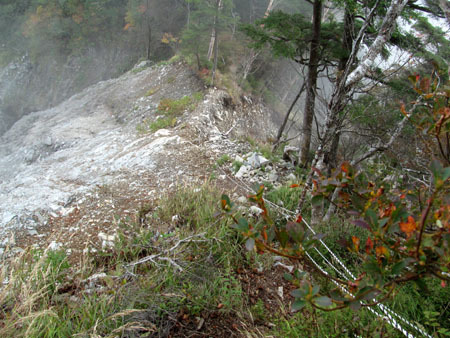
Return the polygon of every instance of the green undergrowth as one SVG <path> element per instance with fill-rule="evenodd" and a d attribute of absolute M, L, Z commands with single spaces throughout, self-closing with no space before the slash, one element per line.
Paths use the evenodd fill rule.
<path fill-rule="evenodd" d="M 113 248 L 83 256 L 77 264 L 70 264 L 64 251 L 47 251 L 28 249 L 22 255 L 3 267 L 0 280 L 0 337 L 156 337 L 169 336 L 180 320 L 207 318 L 212 312 L 219 322 L 222 316 L 237 318 L 240 328 L 236 332 L 237 336 L 310 337 L 399 337 L 400 334 L 365 310 L 354 311 L 321 312 L 307 307 L 297 314 L 291 313 L 289 299 L 269 305 L 264 298 L 249 301 L 255 295 L 240 283 L 240 271 L 243 267 L 253 271 L 262 267 L 264 271 L 272 271 L 273 257 L 244 251 L 242 239 L 232 227 L 229 218 L 218 217 L 220 193 L 208 184 L 200 187 L 181 187 L 153 204 L 143 205 L 134 217 L 117 218 L 118 235 Z M 438 284 L 432 287 L 432 296 L 420 295 L 412 289 L 402 290 L 391 305 L 411 320 L 419 320 L 429 327 L 444 328 L 448 323 L 445 307 L 449 299 L 448 290 L 442 291 Z M 274 201 L 282 201 L 286 207 L 291 207 L 289 200 L 297 200 L 298 189 L 273 189 L 271 197 Z M 249 281 L 252 290 L 273 288 L 274 282 L 254 279 Z M 330 282 L 311 273 L 312 278 L 317 279 L 322 289 L 326 290 L 333 287 Z M 409 298 L 418 300 L 407 309 Z M 340 231 L 337 227 L 335 236 L 330 238 L 333 242 Z M 92 279 L 92 275 L 103 273 L 100 278 Z"/>
<path fill-rule="evenodd" d="M 293 316 L 283 317 L 277 317 L 274 336 L 293 337 L 401 337 L 402 335 L 388 324 L 365 309 L 355 311 L 348 309 L 331 312 L 321 312 L 310 307 Z M 386 303 L 391 309 L 410 322 L 436 337 L 450 336 L 450 288 L 430 278 L 422 285 L 412 283 L 401 287 Z M 353 235 L 365 243 L 369 235 L 368 231 L 349 222 L 346 215 L 335 216 L 328 222 L 320 223 L 314 226 L 315 232 L 322 235 L 322 240 L 355 276 L 360 276 L 362 272 L 361 260 L 355 253 L 348 250 L 342 240 L 350 240 Z M 283 186 L 276 189 L 266 190 L 265 198 L 270 201 L 292 211 L 296 209 L 302 189 Z M 342 271 L 341 267 L 322 245 L 316 247 L 322 254 L 313 249 L 309 251 L 310 256 L 336 278 L 343 278 L 327 265 L 324 257 Z M 335 284 L 313 271 L 309 271 L 310 275 L 324 293 L 336 288 Z M 268 204 L 269 213 L 274 217 L 275 224 L 286 222 L 285 214 Z M 310 201 L 301 213 L 305 219 L 309 219 L 309 209 Z M 257 308 L 258 317 L 263 316 Z M 403 325 L 408 330 L 414 331 L 407 326 Z"/>
<path fill-rule="evenodd" d="M 149 132 L 154 132 L 160 129 L 176 126 L 177 118 L 187 111 L 192 111 L 196 108 L 198 104 L 203 98 L 203 93 L 197 92 L 190 96 L 185 96 L 179 99 L 163 98 L 158 105 L 156 113 L 159 116 L 155 119 L 145 119 L 142 123 L 138 124 L 136 128 L 139 133 L 142 134 Z M 157 90 L 151 89 L 145 94 L 149 96 L 153 95 Z"/>
<path fill-rule="evenodd" d="M 84 258 L 79 265 L 70 266 L 64 251 L 58 252 L 29 250 L 3 270 L 2 281 L 8 281 L 0 292 L 0 337 L 45 337 L 96 336 L 109 337 L 138 336 L 148 333 L 152 336 L 166 336 L 175 323 L 178 314 L 182 312 L 188 316 L 200 316 L 219 307 L 221 313 L 241 312 L 243 305 L 243 291 L 233 272 L 241 259 L 239 239 L 226 220 L 214 216 L 218 209 L 219 194 L 209 187 L 205 186 L 195 189 L 183 188 L 161 199 L 157 206 L 143 206 L 136 222 L 130 218 L 118 220 L 120 229 L 114 248 Z M 87 279 L 95 273 L 105 273 L 105 276 L 92 283 Z M 137 260 L 154 255 L 155 259 L 134 265 Z"/>

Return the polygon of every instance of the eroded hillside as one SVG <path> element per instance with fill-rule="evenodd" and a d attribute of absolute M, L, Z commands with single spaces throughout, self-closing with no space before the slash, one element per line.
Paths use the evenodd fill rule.
<path fill-rule="evenodd" d="M 209 179 L 214 162 L 223 154 L 236 154 L 243 151 L 233 140 L 252 135 L 256 137 L 273 129 L 269 110 L 242 97 L 242 102 L 233 102 L 226 92 L 218 89 L 206 89 L 195 73 L 181 62 L 150 67 L 143 63 L 119 78 L 99 83 L 74 96 L 55 108 L 31 114 L 21 119 L 2 137 L 0 149 L 0 177 L 1 181 L 0 204 L 0 231 L 2 247 L 31 244 L 46 245 L 58 233 L 66 240 L 69 236 L 73 243 L 69 246 L 81 251 L 89 245 L 99 245 L 98 233 L 114 232 L 114 217 L 134 214 L 141 205 L 160 196 L 164 192 L 184 183 L 197 184 Z M 177 113 L 169 116 L 160 102 L 184 102 Z"/>

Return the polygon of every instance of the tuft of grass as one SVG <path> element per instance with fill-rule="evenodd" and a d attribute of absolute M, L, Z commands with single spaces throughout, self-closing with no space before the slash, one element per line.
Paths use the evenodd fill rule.
<path fill-rule="evenodd" d="M 186 111 L 190 111 L 194 110 L 203 97 L 203 93 L 197 92 L 190 96 L 185 96 L 179 99 L 175 99 L 163 98 L 160 102 L 157 109 L 157 113 L 163 116 L 153 121 L 145 120 L 137 125 L 136 128 L 139 134 L 144 134 L 150 132 L 154 132 L 160 129 L 176 126 L 177 121 L 177 117 L 181 116 Z M 149 90 L 146 95 L 153 95 L 160 87 L 156 87 Z"/>
<path fill-rule="evenodd" d="M 216 162 L 218 166 L 222 166 L 227 163 L 231 161 L 231 159 L 229 155 L 227 154 L 225 154 L 221 156 Z"/>
<path fill-rule="evenodd" d="M 287 186 L 282 186 L 270 191 L 265 195 L 268 200 L 276 204 L 280 205 L 289 210 L 294 211 L 296 210 L 299 199 L 301 195 L 301 190 L 297 188 L 291 188 Z"/>
<path fill-rule="evenodd" d="M 379 318 L 375 318 L 367 311 L 354 312 L 348 309 L 342 311 L 326 312 L 321 312 L 307 307 L 306 309 L 291 316 L 275 316 L 275 325 L 273 336 L 278 337 L 340 337 L 403 337 L 400 333 L 396 331 Z"/>
<path fill-rule="evenodd" d="M 244 163 L 236 160 L 235 159 L 232 163 L 232 165 L 234 173 L 237 173 L 243 164 Z"/>
<path fill-rule="evenodd" d="M 157 66 L 162 66 L 174 64 L 178 62 L 183 60 L 183 57 L 179 54 L 177 54 L 170 58 L 171 59 L 161 61 L 157 63 Z"/>
<path fill-rule="evenodd" d="M 151 132 L 154 132 L 160 129 L 171 127 L 173 127 L 176 125 L 177 119 L 176 117 L 164 117 L 166 118 L 161 118 L 154 121 L 149 124 L 148 127 Z"/>

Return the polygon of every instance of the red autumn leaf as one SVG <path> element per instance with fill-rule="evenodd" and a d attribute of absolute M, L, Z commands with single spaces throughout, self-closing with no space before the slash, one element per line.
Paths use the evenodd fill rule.
<path fill-rule="evenodd" d="M 341 170 L 347 174 L 348 174 L 349 170 L 349 166 L 348 162 L 344 162 L 343 164 L 342 162 L 341 169 Z"/>
<path fill-rule="evenodd" d="M 403 103 L 400 108 L 401 112 L 404 116 L 408 116 L 409 115 L 405 108 L 405 106 Z"/>
<path fill-rule="evenodd" d="M 377 197 L 381 196 L 384 192 L 384 187 L 382 187 L 378 189 L 376 194 L 376 198 Z"/>
<path fill-rule="evenodd" d="M 268 238 L 268 236 L 266 230 L 263 230 L 262 235 L 265 242 L 267 242 Z"/>
<path fill-rule="evenodd" d="M 360 239 L 358 237 L 354 236 L 352 236 L 352 241 L 356 251 L 359 251 Z"/>
<path fill-rule="evenodd" d="M 388 249 L 386 247 L 382 246 L 377 246 L 375 250 L 376 250 L 376 256 L 379 257 L 385 257 L 388 253 Z"/>
<path fill-rule="evenodd" d="M 300 186 L 297 184 L 293 184 L 289 187 L 292 188 L 296 188 Z"/>
<path fill-rule="evenodd" d="M 396 206 L 392 203 L 388 207 L 383 210 L 381 209 L 379 210 L 379 214 L 380 218 L 389 217 L 391 216 L 392 212 L 396 210 Z"/>
<path fill-rule="evenodd" d="M 408 216 L 408 218 L 407 222 L 402 222 L 400 223 L 400 227 L 401 231 L 405 233 L 408 237 L 417 229 L 417 225 L 413 217 L 412 216 Z"/>
<path fill-rule="evenodd" d="M 365 249 L 366 253 L 369 254 L 372 250 L 374 246 L 374 244 L 370 237 L 368 237 L 366 242 Z"/>
<path fill-rule="evenodd" d="M 296 221 L 297 223 L 301 223 L 303 219 L 301 215 L 298 215 Z"/>

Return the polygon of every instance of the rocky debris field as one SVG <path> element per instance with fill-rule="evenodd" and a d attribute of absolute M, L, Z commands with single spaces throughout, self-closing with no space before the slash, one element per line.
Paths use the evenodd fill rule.
<path fill-rule="evenodd" d="M 25 246 L 34 245 L 39 247 L 66 248 L 69 254 L 78 255 L 88 250 L 100 250 L 113 242 L 119 217 L 137 217 L 139 208 L 174 190 L 179 185 L 196 185 L 212 179 L 216 185 L 228 191 L 233 191 L 236 199 L 246 195 L 236 180 L 243 180 L 250 184 L 256 182 L 270 182 L 276 186 L 283 179 L 294 179 L 292 164 L 283 160 L 273 163 L 252 149 L 243 139 L 250 136 L 257 139 L 261 131 L 274 130 L 270 117 L 271 112 L 262 104 L 249 104 L 250 98 L 243 98 L 242 102 L 234 103 L 227 93 L 219 89 L 205 89 L 195 73 L 181 63 L 148 67 L 143 63 L 119 78 L 99 83 L 74 96 L 60 105 L 48 110 L 30 114 L 20 120 L 1 137 L 0 154 L 0 255 L 8 247 L 11 253 L 20 252 Z M 182 113 L 171 126 L 155 131 L 141 130 L 141 126 L 158 120 L 157 110 L 160 101 L 167 98 L 178 99 L 201 92 L 202 96 L 195 108 Z M 231 160 L 219 165 L 217 161 L 225 155 Z"/>

